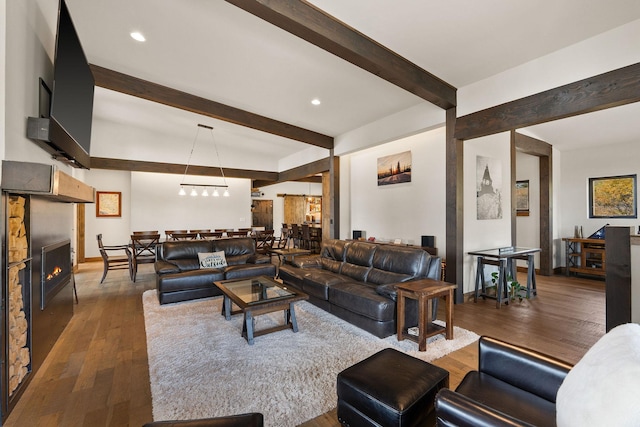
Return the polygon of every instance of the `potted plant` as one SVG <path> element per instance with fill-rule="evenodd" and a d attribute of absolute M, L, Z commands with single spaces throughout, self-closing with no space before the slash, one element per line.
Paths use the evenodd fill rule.
<path fill-rule="evenodd" d="M 522 302 L 524 298 L 528 298 L 526 291 L 526 287 L 522 285 L 509 274 L 507 276 L 507 292 L 509 301 L 515 301 L 516 298 L 518 298 L 519 302 Z M 498 286 L 497 288 L 499 272 L 491 272 L 491 281 L 494 287 L 495 285 L 497 293 Z"/>

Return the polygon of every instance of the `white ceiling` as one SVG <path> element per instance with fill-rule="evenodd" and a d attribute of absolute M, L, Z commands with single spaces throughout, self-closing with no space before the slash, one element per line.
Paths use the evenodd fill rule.
<path fill-rule="evenodd" d="M 221 0 L 66 0 L 88 58 L 91 63 L 324 134 L 336 136 L 426 101 L 415 96 Z M 541 0 L 533 1 L 493 0 L 420 1 L 412 0 L 311 0 L 310 2 L 452 85 L 459 88 L 616 27 L 640 18 L 640 2 L 636 0 Z M 96 120 L 114 121 L 175 137 L 191 145 L 196 123 L 205 123 L 224 130 L 215 142 L 247 153 L 256 151 L 266 159 L 278 159 L 305 149 L 307 145 L 158 105 L 99 88 L 96 92 L 94 114 Z M 537 135 L 548 134 L 550 142 L 561 141 L 553 135 L 561 131 L 575 136 L 575 125 L 557 122 L 536 127 Z M 145 43 L 136 42 L 128 36 L 131 31 L 140 31 L 148 38 Z M 316 107 L 309 103 L 316 96 L 323 103 Z M 581 139 L 595 135 L 587 131 Z"/>

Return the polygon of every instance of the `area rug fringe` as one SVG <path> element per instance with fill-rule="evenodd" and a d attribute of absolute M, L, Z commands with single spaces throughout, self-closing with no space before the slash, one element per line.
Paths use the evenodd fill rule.
<path fill-rule="evenodd" d="M 221 314 L 222 297 L 190 301 L 160 306 L 154 289 L 143 292 L 143 300 L 154 420 L 192 419 L 250 412 L 263 412 L 266 427 L 295 426 L 330 410 L 336 406 L 336 376 L 342 370 L 384 348 L 392 347 L 426 361 L 431 361 L 472 343 L 479 338 L 477 334 L 458 327 L 454 328 L 454 340 L 447 341 L 441 334 L 429 340 L 427 352 L 418 352 L 416 343 L 406 340 L 398 342 L 395 336 L 380 339 L 306 302 L 296 303 L 299 333 L 286 330 L 255 338 L 254 346 L 249 346 L 241 334 L 242 315 L 237 315 L 227 322 Z M 282 312 L 257 317 L 256 330 L 284 321 Z"/>

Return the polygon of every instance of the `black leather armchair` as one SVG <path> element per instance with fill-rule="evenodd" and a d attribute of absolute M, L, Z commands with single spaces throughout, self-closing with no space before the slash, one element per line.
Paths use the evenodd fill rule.
<path fill-rule="evenodd" d="M 437 394 L 435 403 L 438 426 L 476 427 L 491 426 L 554 426 L 556 422 L 556 396 L 559 388 L 572 366 L 549 356 L 488 337 L 481 337 L 479 341 L 479 369 L 468 373 L 455 391 L 444 389 Z"/>

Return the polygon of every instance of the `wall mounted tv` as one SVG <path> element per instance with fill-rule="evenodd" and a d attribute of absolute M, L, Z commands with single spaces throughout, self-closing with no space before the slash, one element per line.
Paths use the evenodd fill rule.
<path fill-rule="evenodd" d="M 43 143 L 42 146 L 56 158 L 76 167 L 90 168 L 90 150 L 94 89 L 95 82 L 65 1 L 61 0 L 59 6 L 54 65 L 54 78 L 51 92 L 50 117 L 39 118 L 29 117 L 27 131 L 28 137 Z"/>

